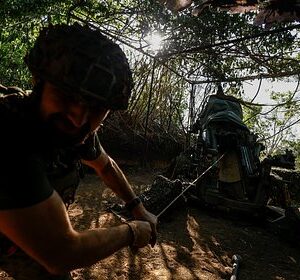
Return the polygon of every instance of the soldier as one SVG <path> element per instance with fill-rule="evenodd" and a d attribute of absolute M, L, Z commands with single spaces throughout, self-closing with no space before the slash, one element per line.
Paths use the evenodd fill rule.
<path fill-rule="evenodd" d="M 126 109 L 132 86 L 132 77 L 125 55 L 117 45 L 97 31 L 85 26 L 75 24 L 50 26 L 41 31 L 33 47 L 24 59 L 33 76 L 34 86 L 31 93 L 18 92 L 11 94 L 9 89 L 1 87 L 7 94 L 0 95 L 0 119 L 1 131 L 0 148 L 1 152 L 0 177 L 0 231 L 3 236 L 0 240 L 0 267 L 16 279 L 71 279 L 70 271 L 77 268 L 89 266 L 127 246 L 143 247 L 150 243 L 153 247 L 156 241 L 156 216 L 146 210 L 116 163 L 103 149 L 97 136 L 97 130 L 111 110 Z M 100 228 L 78 232 L 73 229 L 67 214 L 67 205 L 73 202 L 75 191 L 80 179 L 82 169 L 81 162 L 93 168 L 99 177 L 124 201 L 136 220 L 109 228 Z"/>

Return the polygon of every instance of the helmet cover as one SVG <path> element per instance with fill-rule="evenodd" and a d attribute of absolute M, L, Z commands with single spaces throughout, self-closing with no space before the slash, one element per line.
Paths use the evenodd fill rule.
<path fill-rule="evenodd" d="M 125 109 L 128 107 L 128 102 L 133 84 L 132 79 L 132 74 L 126 56 L 119 46 L 105 36 L 98 30 L 94 30 L 87 26 L 82 26 L 77 23 L 70 25 L 61 24 L 59 25 L 51 25 L 41 31 L 33 47 L 25 57 L 25 61 L 33 76 L 37 78 L 51 83 L 66 92 L 73 95 L 79 95 L 82 99 L 87 100 L 91 104 L 114 110 Z"/>

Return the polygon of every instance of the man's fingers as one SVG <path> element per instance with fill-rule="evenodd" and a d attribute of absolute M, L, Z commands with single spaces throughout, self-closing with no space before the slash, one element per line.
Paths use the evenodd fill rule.
<path fill-rule="evenodd" d="M 157 241 L 157 235 L 152 233 L 151 240 L 150 238 L 150 243 L 151 247 L 154 247 Z"/>
<path fill-rule="evenodd" d="M 152 231 L 151 234 L 151 238 L 149 242 L 152 248 L 153 247 L 154 247 L 157 241 L 157 234 L 156 223 L 154 224 L 151 223 L 151 225 L 150 223 Z M 157 223 L 157 220 L 156 221 Z"/>
<path fill-rule="evenodd" d="M 136 247 L 137 248 L 141 248 L 149 244 L 151 239 L 152 233 L 152 228 L 149 222 L 148 221 L 144 221 L 137 220 L 129 222 L 126 223 L 131 231 L 133 235 L 133 241 L 131 245 L 132 248 Z"/>
<path fill-rule="evenodd" d="M 130 250 L 133 255 L 136 255 L 138 252 L 139 248 L 135 246 L 130 246 Z"/>
<path fill-rule="evenodd" d="M 157 241 L 157 228 L 156 230 L 157 222 L 157 218 L 156 216 L 145 209 L 143 207 L 143 211 L 138 212 L 135 213 L 135 217 L 137 220 L 146 221 L 150 224 L 151 228 L 151 235 L 149 240 L 148 242 L 153 248 Z M 137 211 L 137 209 L 134 210 Z"/>

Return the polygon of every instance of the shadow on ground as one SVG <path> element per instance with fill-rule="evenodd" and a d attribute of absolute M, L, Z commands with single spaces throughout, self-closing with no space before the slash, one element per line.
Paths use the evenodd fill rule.
<path fill-rule="evenodd" d="M 230 279 L 232 264 L 231 258 L 234 253 L 242 256 L 243 262 L 240 271 L 240 279 L 245 280 L 300 280 L 300 251 L 291 244 L 286 243 L 270 232 L 250 221 L 229 218 L 214 212 L 201 209 L 195 206 L 180 205 L 161 220 L 158 227 L 159 233 L 158 244 L 153 248 L 148 247 L 142 249 L 134 256 L 129 249 L 125 248 L 114 255 L 100 262 L 89 268 L 73 271 L 74 279 L 81 280 L 104 279 L 102 280 L 123 279 L 135 280 L 140 279 L 154 280 L 185 279 L 198 279 L 205 280 Z M 105 211 L 107 202 L 119 202 L 117 198 L 113 197 L 111 192 L 103 187 L 95 176 L 89 175 L 83 181 L 78 192 L 76 203 L 71 206 L 69 210 L 72 222 L 77 230 L 81 230 L 103 226 L 111 226 L 121 223 L 118 219 Z M 156 172 L 138 170 L 138 173 L 131 170 L 127 175 L 137 193 L 143 190 L 146 185 L 151 184 Z"/>

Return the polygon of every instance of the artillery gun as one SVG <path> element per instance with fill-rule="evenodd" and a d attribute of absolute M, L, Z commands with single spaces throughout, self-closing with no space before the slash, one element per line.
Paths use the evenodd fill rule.
<path fill-rule="evenodd" d="M 188 196 L 201 207 L 217 208 L 229 212 L 241 213 L 253 217 L 258 217 L 272 226 L 273 230 L 295 237 L 300 235 L 300 226 L 299 201 L 296 201 L 295 194 L 299 192 L 298 180 L 292 178 L 300 178 L 299 174 L 295 169 L 295 156 L 287 149 L 284 154 L 267 157 L 260 161 L 260 154 L 264 149 L 264 145 L 257 141 L 258 137 L 250 131 L 243 121 L 243 114 L 240 101 L 233 97 L 218 93 L 208 97 L 205 105 L 191 131 L 196 137 L 195 144 L 190 147 L 174 159 L 165 175 L 171 180 L 179 179 L 184 182 L 193 180 L 203 173 L 210 166 L 218 160 L 220 161 L 216 164 L 189 189 Z"/>
<path fill-rule="evenodd" d="M 264 149 L 264 145 L 258 141 L 258 137 L 243 123 L 243 112 L 240 102 L 236 98 L 222 94 L 209 95 L 206 103 L 191 131 L 195 136 L 196 141 L 190 147 L 174 158 L 167 171 L 163 175 L 158 176 L 145 192 L 140 195 L 145 207 L 160 217 L 171 206 L 192 202 L 196 205 L 210 209 L 220 209 L 232 213 L 239 213 L 253 217 L 259 217 L 259 220 L 267 221 L 273 229 L 291 233 L 300 237 L 300 217 L 298 208 L 291 202 L 290 187 L 293 180 L 282 175 L 283 170 L 294 171 L 295 165 L 295 156 L 288 150 L 283 155 L 270 156 L 261 161 L 260 154 Z M 298 188 L 297 182 L 294 181 L 294 189 Z"/>
<path fill-rule="evenodd" d="M 289 169 L 295 169 L 295 158 L 290 151 L 286 151 L 286 154 L 268 157 L 261 161 L 260 154 L 264 149 L 263 144 L 257 141 L 257 136 L 249 130 L 243 121 L 243 114 L 241 104 L 236 98 L 222 94 L 217 94 L 209 96 L 206 104 L 192 128 L 192 133 L 196 134 L 196 144 L 180 155 L 176 158 L 168 171 L 167 176 L 170 179 L 180 178 L 190 180 L 198 176 L 222 155 L 222 159 L 206 175 L 197 182 L 191 191 L 191 195 L 203 204 L 237 210 L 254 214 L 260 214 L 265 212 L 265 207 L 270 204 L 271 200 L 276 202 L 278 207 L 285 208 L 290 206 L 288 191 L 288 186 L 289 182 L 271 173 L 273 166 L 281 167 Z M 276 194 L 281 198 L 270 197 L 274 196 L 273 182 L 276 181 Z M 278 187 L 282 184 L 282 188 Z"/>

